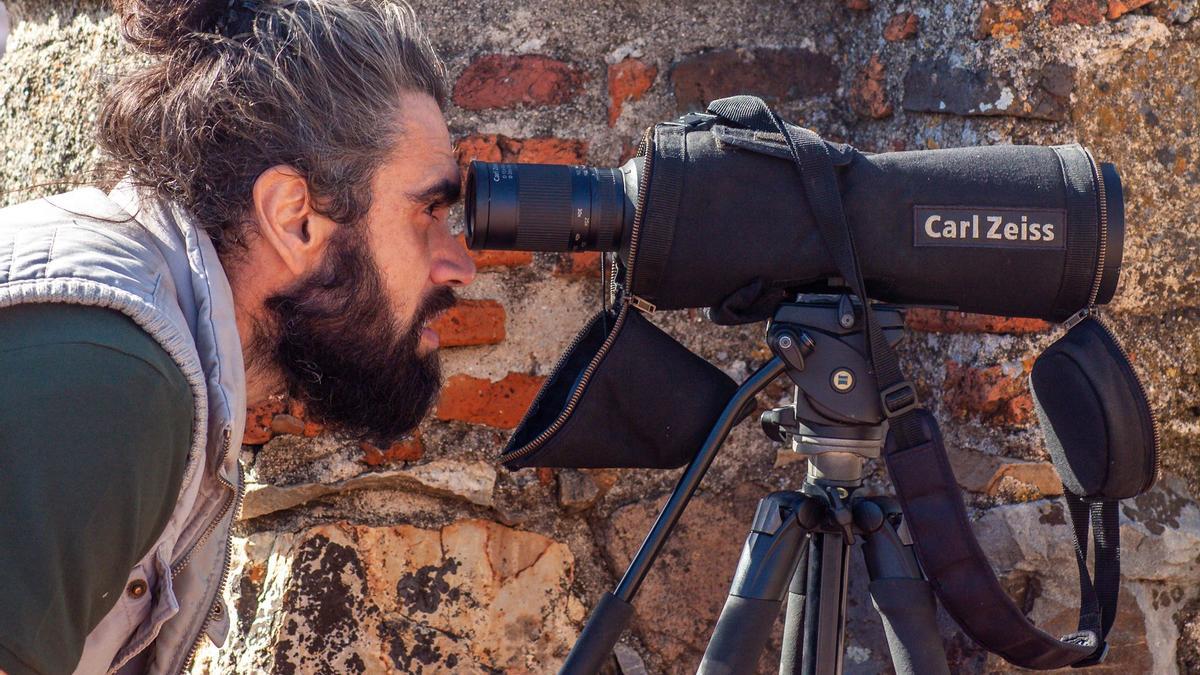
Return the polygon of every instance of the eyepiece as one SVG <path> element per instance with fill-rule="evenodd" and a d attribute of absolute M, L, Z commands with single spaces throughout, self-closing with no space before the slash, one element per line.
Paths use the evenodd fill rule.
<path fill-rule="evenodd" d="M 560 252 L 571 251 L 616 251 L 632 224 L 637 177 L 634 161 L 616 169 L 560 165 L 493 163 L 473 161 L 468 169 L 465 198 L 466 239 L 470 249 L 516 250 Z"/>

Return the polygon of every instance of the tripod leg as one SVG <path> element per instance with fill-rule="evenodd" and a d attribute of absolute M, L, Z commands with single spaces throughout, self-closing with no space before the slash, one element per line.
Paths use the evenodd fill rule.
<path fill-rule="evenodd" d="M 892 524 L 885 519 L 880 528 L 864 537 L 864 554 L 871 582 L 869 588 L 873 604 L 881 616 L 896 673 L 900 675 L 949 674 L 943 643 L 936 626 L 936 606 L 930 583 L 924 579 L 911 548 L 904 545 Z"/>
<path fill-rule="evenodd" d="M 813 534 L 810 538 L 805 604 L 804 637 L 800 672 L 806 675 L 834 675 L 841 673 L 842 667 L 846 598 L 848 579 L 848 547 L 845 537 L 839 533 L 823 532 Z"/>
<path fill-rule="evenodd" d="M 803 663 L 804 620 L 808 566 L 809 547 L 806 541 L 801 551 L 800 560 L 797 565 L 790 584 L 787 600 L 779 675 L 801 675 Z"/>
<path fill-rule="evenodd" d="M 759 656 L 768 638 L 794 570 L 801 542 L 809 528 L 816 525 L 823 507 L 810 498 L 796 492 L 780 492 L 769 495 L 760 501 L 752 529 L 745 543 L 728 597 L 697 672 L 704 675 L 723 675 L 755 672 Z"/>

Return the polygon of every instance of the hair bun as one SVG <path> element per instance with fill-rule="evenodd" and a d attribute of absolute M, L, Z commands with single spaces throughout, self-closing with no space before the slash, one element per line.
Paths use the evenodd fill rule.
<path fill-rule="evenodd" d="M 163 54 L 176 50 L 186 43 L 188 36 L 196 33 L 213 32 L 228 12 L 233 11 L 228 0 L 114 0 L 114 9 L 121 19 L 123 36 L 131 44 L 142 51 L 153 54 Z"/>

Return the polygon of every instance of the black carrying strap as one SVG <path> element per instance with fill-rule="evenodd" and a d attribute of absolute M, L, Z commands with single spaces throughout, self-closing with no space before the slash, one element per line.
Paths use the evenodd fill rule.
<path fill-rule="evenodd" d="M 1079 574 L 1081 602 L 1079 624 L 1081 631 L 1086 626 L 1098 634 L 1103 642 L 1115 621 L 1120 585 L 1119 515 L 1117 500 L 1086 501 L 1071 492 L 1064 487 L 1064 498 L 1071 523 Z M 1095 572 L 1094 585 L 1086 565 L 1089 528 L 1095 545 L 1094 562 Z M 1096 654 L 1097 662 L 1103 658 L 1103 654 Z"/>
<path fill-rule="evenodd" d="M 1059 640 L 1032 625 L 1001 586 L 973 532 L 934 417 L 918 406 L 914 387 L 903 376 L 897 356 L 874 321 L 851 233 L 842 210 L 840 191 L 826 142 L 812 131 L 788 125 L 758 97 L 738 96 L 712 101 L 707 110 L 738 126 L 781 134 L 787 142 L 822 239 L 843 279 L 861 300 L 870 361 L 879 388 L 882 410 L 890 422 L 884 455 L 920 561 L 942 604 L 965 632 L 984 647 L 1021 667 L 1047 669 L 1098 662 L 1107 650 L 1103 641 L 1115 614 L 1119 570 L 1115 505 L 1091 507 L 1096 527 L 1097 585 L 1101 590 L 1099 599 L 1086 570 L 1086 549 L 1077 543 L 1083 603 L 1078 631 Z M 1086 530 L 1075 529 L 1077 541 L 1087 542 Z"/>

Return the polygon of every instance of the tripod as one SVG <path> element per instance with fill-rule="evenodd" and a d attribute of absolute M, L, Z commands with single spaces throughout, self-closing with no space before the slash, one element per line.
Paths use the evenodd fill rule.
<path fill-rule="evenodd" d="M 879 457 L 884 440 L 884 417 L 868 365 L 862 322 L 863 308 L 846 296 L 802 296 L 800 301 L 780 306 L 768 326 L 767 342 L 775 356 L 745 381 L 718 419 L 703 446 L 684 473 L 615 591 L 602 597 L 560 672 L 568 674 L 597 673 L 632 616 L 632 599 L 674 525 L 729 431 L 753 410 L 753 397 L 783 373 L 796 385 L 794 405 L 765 412 L 760 419 L 765 433 L 808 459 L 807 478 L 800 490 L 775 492 L 760 501 L 726 601 L 697 672 L 709 675 L 752 673 L 786 598 L 781 674 L 828 675 L 842 673 L 850 549 L 861 538 L 874 608 L 881 614 L 896 673 L 948 673 L 944 650 L 936 628 L 934 596 L 906 539 L 900 508 L 893 499 L 862 494 L 865 460 Z M 876 305 L 873 314 L 890 344 L 899 341 L 904 321 L 898 309 Z"/>

